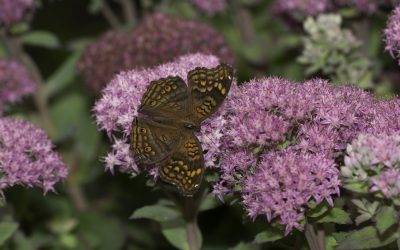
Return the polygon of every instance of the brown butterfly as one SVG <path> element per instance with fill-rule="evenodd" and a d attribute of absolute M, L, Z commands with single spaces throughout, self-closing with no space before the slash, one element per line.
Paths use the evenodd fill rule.
<path fill-rule="evenodd" d="M 130 141 L 135 161 L 139 165 L 158 165 L 161 179 L 165 182 L 175 185 L 184 196 L 192 196 L 200 186 L 204 170 L 204 161 L 202 148 L 198 138 L 194 135 L 194 131 L 200 131 L 201 122 L 212 115 L 222 103 L 229 91 L 233 76 L 233 70 L 228 64 L 222 64 L 210 69 L 198 67 L 190 71 L 187 76 L 188 86 L 180 77 L 171 76 L 152 81 L 144 94 L 138 111 L 140 116 L 134 118 L 131 130 Z"/>

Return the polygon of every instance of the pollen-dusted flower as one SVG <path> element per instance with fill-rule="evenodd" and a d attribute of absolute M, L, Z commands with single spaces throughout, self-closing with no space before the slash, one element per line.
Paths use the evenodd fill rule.
<path fill-rule="evenodd" d="M 66 166 L 62 161 L 57 153 L 53 151 L 53 146 L 45 132 L 26 121 L 8 118 L 0 118 L 0 192 L 2 192 L 7 188 L 16 185 L 22 185 L 27 187 L 31 187 L 35 186 L 43 189 L 45 194 L 49 191 L 54 191 L 54 185 L 58 182 L 66 178 L 68 172 Z"/>
<path fill-rule="evenodd" d="M 386 29 L 385 27 L 384 34 L 385 50 L 389 52 L 391 56 L 399 60 L 400 52 L 400 6 L 399 4 L 392 12 L 387 22 Z"/>
<path fill-rule="evenodd" d="M 227 6 L 227 0 L 192 0 L 193 5 L 194 5 L 200 10 L 210 15 L 214 15 L 225 10 Z"/>
<path fill-rule="evenodd" d="M 32 0 L 0 0 L 0 26 L 5 25 L 3 26 L 8 26 L 15 23 L 19 22 L 23 20 L 27 12 L 31 10 L 34 6 L 34 1 Z"/>
<path fill-rule="evenodd" d="M 366 91 L 350 86 L 334 86 L 325 80 L 315 79 L 300 83 L 296 83 L 280 78 L 267 78 L 255 79 L 243 84 L 227 98 L 224 109 L 226 111 L 224 127 L 222 134 L 218 159 L 216 166 L 220 169 L 221 175 L 212 192 L 221 199 L 226 192 L 239 195 L 250 217 L 254 218 L 259 215 L 265 215 L 270 221 L 274 218 L 280 223 L 286 225 L 286 234 L 294 228 L 302 229 L 301 222 L 311 200 L 317 203 L 325 200 L 332 205 L 334 195 L 339 194 L 340 181 L 337 167 L 345 153 L 346 146 L 361 133 L 391 133 L 400 129 L 398 116 L 400 111 L 399 99 L 388 100 L 378 100 Z M 301 183 L 302 179 L 307 180 L 307 188 Z"/>
<path fill-rule="evenodd" d="M 192 54 L 181 57 L 170 63 L 163 64 L 154 68 L 126 71 L 119 74 L 112 80 L 102 92 L 102 96 L 96 103 L 93 109 L 96 117 L 97 124 L 100 130 L 106 131 L 113 145 L 111 150 L 105 158 L 106 169 L 113 171 L 116 166 L 123 172 L 138 173 L 139 169 L 135 163 L 129 149 L 129 137 L 134 116 L 138 116 L 138 109 L 143 95 L 151 81 L 170 76 L 178 76 L 186 81 L 188 72 L 197 67 L 205 67 L 210 68 L 219 65 L 219 60 L 214 56 L 198 54 Z M 204 150 L 208 151 L 204 158 L 208 160 L 205 164 L 209 166 L 214 164 L 211 160 L 216 154 L 218 142 L 221 136 L 220 130 L 223 122 L 216 113 L 212 118 L 207 119 L 202 126 L 202 133 L 198 135 Z M 149 169 L 149 174 L 154 175 L 158 174 L 152 169 Z M 217 126 L 219 128 L 214 130 Z"/>
<path fill-rule="evenodd" d="M 0 59 L 0 104 L 10 103 L 14 103 L 20 101 L 24 97 L 33 94 L 37 88 L 37 84 L 33 81 L 31 77 L 23 65 L 15 61 L 6 59 Z"/>
<path fill-rule="evenodd" d="M 223 62 L 233 64 L 234 61 L 232 53 L 225 43 L 224 37 L 210 26 L 195 20 L 182 19 L 157 12 L 147 17 L 133 30 L 127 33 L 109 32 L 104 35 L 97 41 L 87 48 L 80 60 L 79 66 L 79 70 L 85 78 L 86 82 L 93 90 L 97 91 L 101 90 L 112 77 L 117 73 L 124 70 L 137 69 L 152 67 L 175 60 L 177 57 L 192 53 L 202 53 L 216 56 Z"/>
<path fill-rule="evenodd" d="M 397 133 L 393 134 L 381 134 L 377 135 L 365 134 L 360 134 L 352 143 L 347 146 L 345 161 L 344 165 L 341 169 L 342 174 L 346 181 L 351 182 L 357 182 L 366 183 L 372 192 L 381 192 L 386 198 L 400 198 L 400 134 Z"/>

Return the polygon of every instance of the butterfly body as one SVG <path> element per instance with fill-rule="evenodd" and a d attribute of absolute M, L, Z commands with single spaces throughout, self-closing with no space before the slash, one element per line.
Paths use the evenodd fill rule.
<path fill-rule="evenodd" d="M 138 117 L 135 117 L 132 124 L 130 141 L 135 161 L 138 165 L 158 165 L 160 177 L 163 181 L 176 186 L 183 195 L 192 196 L 198 189 L 201 183 L 204 170 L 204 158 L 201 144 L 194 133 L 200 131 L 202 122 L 216 111 L 228 93 L 232 81 L 233 69 L 228 65 L 222 64 L 212 69 L 196 68 L 188 73 L 188 86 L 180 77 L 171 76 L 151 82 L 142 98 Z"/>

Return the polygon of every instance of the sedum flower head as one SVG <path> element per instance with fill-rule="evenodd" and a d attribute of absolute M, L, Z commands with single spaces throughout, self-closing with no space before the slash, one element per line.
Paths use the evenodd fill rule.
<path fill-rule="evenodd" d="M 106 169 L 113 171 L 116 166 L 123 172 L 128 172 L 136 174 L 139 170 L 132 157 L 129 147 L 129 137 L 131 126 L 134 116 L 138 116 L 138 109 L 142 96 L 146 90 L 151 81 L 170 76 L 179 76 L 183 79 L 187 79 L 187 73 L 196 67 L 214 67 L 219 64 L 219 60 L 215 56 L 199 54 L 193 54 L 180 57 L 173 62 L 160 65 L 154 68 L 139 70 L 134 70 L 122 72 L 113 78 L 113 79 L 102 92 L 102 96 L 96 103 L 94 107 L 94 111 L 99 129 L 106 131 L 113 145 L 111 150 L 105 158 Z M 205 155 L 206 165 L 211 166 L 215 163 L 211 161 L 217 154 L 218 146 L 218 142 L 221 136 L 220 130 L 223 128 L 224 121 L 216 113 L 213 118 L 207 119 L 203 125 L 199 138 L 202 143 L 203 148 L 209 152 Z M 157 175 L 157 171 L 153 169 L 148 169 L 150 175 Z"/>
<path fill-rule="evenodd" d="M 24 66 L 17 62 L 12 60 L 0 59 L 0 105 L 7 103 L 14 103 L 19 101 L 26 96 L 31 95 L 35 92 L 37 88 L 37 84 L 33 81 L 31 77 L 28 73 Z"/>
<path fill-rule="evenodd" d="M 242 201 L 250 217 L 254 218 L 259 215 L 264 215 L 270 220 L 275 219 L 286 226 L 286 234 L 294 228 L 302 229 L 301 220 L 311 201 L 318 203 L 325 200 L 332 205 L 334 195 L 339 194 L 340 181 L 337 166 L 343 158 L 346 145 L 361 133 L 389 133 L 400 130 L 398 116 L 400 111 L 399 100 L 379 101 L 367 92 L 351 86 L 334 86 L 325 80 L 315 79 L 299 83 L 294 83 L 284 79 L 271 77 L 252 80 L 243 84 L 227 98 L 225 105 L 225 125 L 221 139 L 220 153 L 217 166 L 221 169 L 220 180 L 215 184 L 213 193 L 221 198 L 227 193 L 234 193 L 242 197 Z M 305 187 L 298 176 L 307 181 L 311 188 Z"/>
<path fill-rule="evenodd" d="M 346 181 L 353 182 L 359 182 L 366 183 L 372 192 L 379 192 L 388 198 L 400 198 L 400 135 L 396 133 L 394 134 L 381 134 L 377 135 L 365 134 L 360 134 L 352 143 L 347 146 L 347 154 L 345 158 L 345 163 L 341 170 L 342 174 Z"/>
<path fill-rule="evenodd" d="M 339 187 L 338 171 L 333 160 L 319 154 L 297 153 L 291 150 L 284 150 L 279 152 L 272 152 L 262 155 L 260 164 L 254 175 L 247 176 L 244 181 L 243 196 L 243 202 L 248 211 L 249 216 L 254 219 L 257 215 L 264 214 L 269 222 L 275 218 L 279 218 L 279 223 L 287 226 L 284 234 L 288 234 L 294 227 L 302 230 L 302 226 L 299 222 L 304 218 L 304 213 L 310 200 L 313 199 L 317 204 L 326 199 L 331 206 L 333 205 L 332 195 L 339 194 Z"/>
<path fill-rule="evenodd" d="M 54 191 L 54 185 L 58 182 L 66 178 L 68 172 L 66 166 L 61 160 L 58 154 L 53 151 L 53 145 L 47 136 L 44 131 L 35 127 L 26 121 L 8 118 L 0 118 L 0 192 L 9 187 L 16 185 L 22 185 L 28 187 L 36 186 L 44 189 L 45 194 L 49 191 Z"/>
<path fill-rule="evenodd" d="M 192 0 L 192 3 L 200 10 L 210 15 L 214 15 L 225 10 L 227 6 L 227 0 Z"/>
<path fill-rule="evenodd" d="M 81 58 L 78 69 L 84 77 L 88 85 L 95 91 L 100 91 L 113 76 L 115 74 L 123 70 L 153 67 L 171 61 L 180 56 L 191 53 L 197 53 L 212 54 L 218 57 L 221 61 L 233 64 L 234 61 L 232 53 L 227 46 L 223 37 L 209 25 L 193 20 L 183 19 L 174 17 L 161 13 L 156 13 L 146 17 L 134 30 L 127 33 L 121 33 L 113 31 L 105 34 L 97 41 L 88 47 Z"/>
<path fill-rule="evenodd" d="M 319 14 L 324 13 L 332 9 L 334 5 L 332 4 L 332 0 L 276 0 L 273 5 L 273 9 L 275 13 L 280 14 L 286 14 L 286 15 L 302 17 L 309 16 L 315 16 Z"/>
<path fill-rule="evenodd" d="M 127 34 L 119 31 L 108 31 L 97 40 L 88 46 L 84 51 L 78 63 L 78 71 L 82 74 L 87 85 L 94 93 L 99 93 L 106 83 L 116 74 L 124 69 L 124 64 L 122 59 L 125 48 L 127 45 Z"/>
<path fill-rule="evenodd" d="M 34 8 L 34 1 L 32 0 L 0 0 L 0 26 L 4 25 L 5 26 L 9 26 L 15 23 L 19 22 L 23 20 L 27 12 Z"/>
<path fill-rule="evenodd" d="M 393 57 L 399 59 L 400 45 L 400 6 L 397 6 L 393 11 L 390 16 L 387 22 L 386 29 L 385 27 L 384 34 L 385 50 L 389 52 Z"/>

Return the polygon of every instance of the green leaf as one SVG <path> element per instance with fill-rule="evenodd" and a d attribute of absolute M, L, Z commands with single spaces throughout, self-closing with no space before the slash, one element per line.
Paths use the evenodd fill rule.
<path fill-rule="evenodd" d="M 351 200 L 354 205 L 359 209 L 362 211 L 369 212 L 367 206 L 366 207 L 366 202 L 365 200 L 353 199 Z"/>
<path fill-rule="evenodd" d="M 103 250 L 118 250 L 122 249 L 126 236 L 125 230 L 118 220 L 108 215 L 102 215 L 91 212 L 92 213 L 86 213 L 81 216 L 79 220 L 78 232 L 83 241 L 87 244 L 86 248 L 90 249 Z M 74 243 L 72 239 L 67 239 L 68 243 Z"/>
<path fill-rule="evenodd" d="M 309 206 L 310 206 L 311 209 L 307 213 L 307 217 L 311 217 L 314 218 L 318 217 L 322 215 L 328 211 L 330 207 L 329 206 L 326 202 L 322 202 L 319 204 L 315 206 L 314 202 L 311 202 Z"/>
<path fill-rule="evenodd" d="M 221 205 L 221 203 L 215 196 L 211 194 L 207 194 L 207 195 L 203 200 L 200 205 L 199 210 L 200 211 L 204 211 L 212 209 L 217 207 Z"/>
<path fill-rule="evenodd" d="M 3 222 L 1 223 L 0 224 L 0 246 L 4 244 L 6 240 L 10 238 L 16 231 L 18 227 L 18 225 L 17 223 L 9 222 Z"/>
<path fill-rule="evenodd" d="M 90 4 L 88 9 L 91 14 L 94 14 L 99 12 L 103 6 L 102 1 L 103 0 L 91 0 L 90 3 Z"/>
<path fill-rule="evenodd" d="M 89 104 L 82 93 L 72 93 L 68 95 L 64 95 L 62 98 L 58 98 L 51 108 L 50 112 L 52 120 L 56 129 L 58 137 L 59 140 L 75 138 L 75 147 L 78 151 L 82 160 L 88 161 L 97 157 L 97 152 L 100 139 L 100 134 L 98 133 L 94 123 L 90 118 L 90 111 L 88 108 Z"/>
<path fill-rule="evenodd" d="M 158 205 L 146 206 L 145 206 L 136 210 L 130 217 L 130 219 L 140 219 L 144 218 L 154 220 L 158 222 L 162 222 L 171 221 L 177 219 L 181 217 L 181 214 L 175 209 L 169 207 L 163 206 L 156 204 Z"/>
<path fill-rule="evenodd" d="M 364 194 L 368 193 L 368 187 L 366 183 L 354 182 L 350 183 L 348 183 L 345 185 L 344 186 L 345 189 L 358 193 L 364 193 Z"/>
<path fill-rule="evenodd" d="M 65 234 L 70 232 L 77 226 L 78 222 L 76 219 L 72 218 L 66 218 L 64 219 L 56 219 L 52 221 L 49 223 L 49 227 L 52 232 L 56 234 Z"/>
<path fill-rule="evenodd" d="M 22 232 L 18 231 L 15 234 L 14 238 L 14 242 L 16 246 L 15 245 L 15 250 L 33 250 L 38 249 L 34 247 L 30 239 L 25 236 Z"/>
<path fill-rule="evenodd" d="M 47 95 L 50 97 L 57 93 L 63 89 L 70 83 L 72 83 L 72 82 L 76 75 L 76 64 L 78 61 L 80 57 L 80 53 L 79 51 L 71 54 L 62 64 L 46 81 L 45 90 Z"/>
<path fill-rule="evenodd" d="M 189 250 L 189 246 L 187 238 L 186 228 L 185 223 L 182 219 L 177 219 L 179 220 L 169 221 L 165 221 L 161 224 L 162 228 L 162 232 L 163 234 L 170 243 L 177 248 L 183 250 Z"/>
<path fill-rule="evenodd" d="M 334 207 L 327 212 L 329 213 L 324 214 L 322 218 L 319 219 L 315 222 L 320 223 L 327 223 L 346 224 L 351 223 L 350 215 L 348 213 L 341 209 L 337 208 Z"/>
<path fill-rule="evenodd" d="M 269 242 L 273 242 L 280 239 L 284 237 L 284 233 L 280 230 L 274 228 L 270 228 L 270 229 L 264 231 L 260 233 L 255 236 L 255 242 L 260 244 L 262 243 Z"/>
<path fill-rule="evenodd" d="M 376 218 L 376 226 L 380 234 L 382 234 L 386 232 L 391 226 L 397 223 L 397 213 L 395 209 L 393 207 L 389 206 L 383 206 L 377 214 L 375 218 Z"/>
<path fill-rule="evenodd" d="M 326 250 L 334 250 L 337 245 L 337 241 L 336 240 L 332 235 L 328 235 L 327 237 L 326 235 L 325 242 L 325 246 Z"/>
<path fill-rule="evenodd" d="M 397 239 L 397 235 L 396 231 L 394 231 L 384 237 L 379 235 L 377 229 L 371 226 L 369 226 L 359 230 L 348 233 L 343 239 L 343 234 L 338 239 L 334 233 L 334 237 L 338 240 L 338 246 L 335 250 L 346 250 L 353 249 L 351 250 L 365 249 L 369 249 L 384 246 L 389 244 Z"/>
<path fill-rule="evenodd" d="M 60 42 L 57 36 L 54 34 L 50 32 L 46 31 L 32 31 L 22 36 L 22 40 L 25 45 L 38 46 L 48 48 L 56 48 L 60 46 Z"/>
<path fill-rule="evenodd" d="M 372 217 L 372 215 L 368 213 L 364 213 L 366 212 L 363 213 L 360 215 L 356 217 L 355 221 L 357 226 L 366 221 L 370 220 Z"/>
<path fill-rule="evenodd" d="M 228 249 L 231 250 L 257 250 L 261 248 L 262 247 L 255 245 L 257 244 L 251 243 L 240 242 L 240 243 L 235 246 L 231 248 Z"/>

